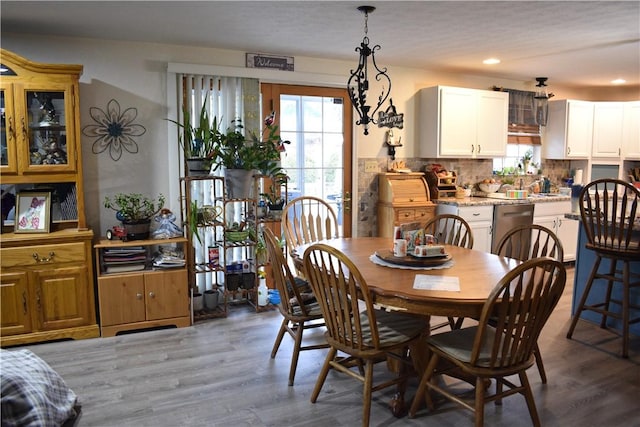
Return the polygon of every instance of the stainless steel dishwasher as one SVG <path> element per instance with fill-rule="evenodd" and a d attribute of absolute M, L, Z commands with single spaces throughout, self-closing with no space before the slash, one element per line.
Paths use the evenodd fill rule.
<path fill-rule="evenodd" d="M 513 204 L 503 205 L 499 204 L 495 205 L 494 209 L 492 233 L 492 253 L 497 253 L 497 246 L 501 239 L 508 231 L 517 226 L 524 225 L 531 225 L 533 221 L 534 206 L 533 203 L 525 203 L 523 204 Z"/>

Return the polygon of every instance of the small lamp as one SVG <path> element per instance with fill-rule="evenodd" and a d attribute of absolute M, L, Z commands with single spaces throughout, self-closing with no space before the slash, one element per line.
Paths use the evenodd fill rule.
<path fill-rule="evenodd" d="M 546 77 L 536 77 L 537 84 L 535 93 L 534 98 L 536 123 L 541 126 L 546 126 L 548 117 L 548 100 L 555 95 L 546 91 L 547 87 L 546 82 L 549 79 Z"/>
<path fill-rule="evenodd" d="M 391 82 L 386 68 L 382 69 L 378 68 L 375 58 L 375 51 L 379 50 L 380 46 L 376 45 L 371 48 L 369 46 L 368 29 L 367 24 L 368 18 L 368 14 L 374 11 L 376 7 L 370 6 L 361 6 L 356 8 L 365 15 L 364 37 L 359 47 L 354 48 L 359 54 L 359 60 L 357 69 L 351 70 L 351 74 L 347 86 L 349 95 L 351 102 L 359 117 L 355 125 L 363 125 L 365 135 L 369 134 L 369 123 L 377 124 L 374 118 L 375 114 L 389 96 L 391 88 Z M 368 61 L 370 55 L 372 64 L 375 69 L 375 80 L 379 81 L 385 79 L 389 85 L 385 90 L 384 83 L 375 108 L 371 112 L 372 106 L 367 104 L 367 93 L 369 89 Z"/>

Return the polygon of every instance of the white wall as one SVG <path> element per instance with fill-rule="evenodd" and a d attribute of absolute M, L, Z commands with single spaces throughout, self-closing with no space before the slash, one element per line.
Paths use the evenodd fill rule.
<path fill-rule="evenodd" d="M 178 149 L 173 128 L 165 120 L 175 109 L 168 100 L 176 99 L 175 93 L 168 93 L 174 86 L 175 75 L 167 72 L 167 65 L 171 63 L 211 65 L 244 68 L 246 52 L 156 44 L 40 36 L 9 33 L 2 33 L 2 47 L 35 62 L 81 64 L 85 67 L 80 83 L 80 95 L 81 127 L 94 123 L 89 114 L 90 106 L 105 109 L 108 101 L 115 98 L 123 109 L 133 107 L 139 112 L 135 122 L 147 128 L 146 133 L 137 139 L 139 154 L 124 153 L 120 161 L 114 162 L 107 153 L 93 154 L 92 147 L 93 138 L 82 137 L 86 206 L 89 226 L 99 234 L 116 223 L 113 213 L 102 208 L 103 197 L 122 191 L 167 195 L 167 206 L 179 216 L 179 178 L 177 170 Z M 416 93 L 421 88 L 439 84 L 487 89 L 494 85 L 520 89 L 531 89 L 534 83 L 510 80 L 435 73 L 429 71 L 388 66 L 392 84 L 392 99 L 399 113 L 404 113 L 405 125 L 404 130 L 394 131 L 396 137 L 401 136 L 403 145 L 397 152 L 397 157 L 416 157 L 417 145 L 415 130 L 418 122 Z M 293 81 L 297 83 L 325 85 L 348 80 L 349 70 L 356 66 L 356 56 L 352 62 L 335 61 L 301 57 L 295 57 L 295 73 L 267 70 L 259 71 L 263 81 Z M 366 137 L 360 128 L 355 129 L 354 161 L 360 158 L 386 157 L 386 150 L 383 146 L 385 131 L 374 126 Z M 555 90 L 557 96 L 577 98 L 579 94 L 567 92 L 565 96 Z"/>

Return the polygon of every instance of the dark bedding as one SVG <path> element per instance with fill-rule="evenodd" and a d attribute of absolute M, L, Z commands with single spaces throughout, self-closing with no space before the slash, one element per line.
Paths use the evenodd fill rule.
<path fill-rule="evenodd" d="M 0 350 L 1 403 L 1 426 L 58 426 L 65 425 L 76 418 L 79 412 L 79 407 L 76 394 L 67 386 L 62 378 L 45 362 L 29 350 Z"/>

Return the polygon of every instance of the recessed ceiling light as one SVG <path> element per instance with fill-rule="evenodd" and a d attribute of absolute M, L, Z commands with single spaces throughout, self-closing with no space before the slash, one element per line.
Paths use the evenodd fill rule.
<path fill-rule="evenodd" d="M 489 58 L 484 60 L 483 59 L 483 64 L 488 65 L 492 65 L 499 64 L 501 61 L 499 59 L 495 58 Z"/>
<path fill-rule="evenodd" d="M 626 80 L 621 78 L 618 78 L 611 81 L 612 84 L 617 85 L 626 83 Z"/>

